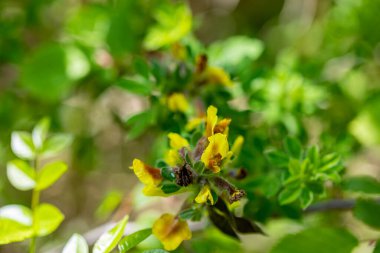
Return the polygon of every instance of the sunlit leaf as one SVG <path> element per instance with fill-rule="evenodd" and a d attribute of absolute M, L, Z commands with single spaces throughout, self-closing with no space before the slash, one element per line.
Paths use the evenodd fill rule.
<path fill-rule="evenodd" d="M 82 236 L 78 234 L 74 234 L 68 241 L 63 249 L 62 253 L 88 253 L 89 251 L 89 249 L 86 240 Z"/>
<path fill-rule="evenodd" d="M 11 147 L 14 154 L 20 158 L 24 159 L 31 160 L 35 158 L 35 146 L 34 148 L 32 137 L 30 133 L 24 132 L 13 132 L 11 138 Z"/>
<path fill-rule="evenodd" d="M 29 238 L 33 236 L 33 230 L 31 226 L 26 226 L 13 220 L 6 219 L 0 218 L 0 245 L 9 243 L 22 241 Z"/>
<path fill-rule="evenodd" d="M 24 161 L 20 160 L 14 160 L 7 163 L 7 176 L 12 185 L 16 188 L 23 191 L 30 190 L 34 188 L 36 184 L 36 174 L 34 169 L 28 165 L 28 163 Z"/>
<path fill-rule="evenodd" d="M 44 119 L 40 120 L 34 128 L 32 132 L 32 137 L 34 145 L 37 148 L 35 149 L 39 149 L 43 144 L 47 136 L 49 130 L 50 124 L 50 120 L 47 118 L 42 118 Z"/>
<path fill-rule="evenodd" d="M 146 229 L 138 231 L 123 238 L 120 242 L 118 246 L 120 252 L 123 253 L 128 251 L 136 246 L 147 238 L 152 234 L 152 229 L 148 228 L 150 229 Z"/>
<path fill-rule="evenodd" d="M 30 209 L 24 206 L 20 205 L 6 205 L 8 206 L 1 207 L 0 210 L 0 219 L 6 219 L 14 221 L 21 224 L 22 225 L 27 226 L 31 226 L 32 224 L 32 213 Z"/>
<path fill-rule="evenodd" d="M 55 231 L 64 219 L 64 215 L 61 213 L 59 209 L 52 205 L 48 204 L 41 204 L 36 208 L 35 213 L 35 225 L 34 223 L 35 234 L 38 236 L 44 236 L 49 234 Z"/>
<path fill-rule="evenodd" d="M 61 162 L 53 162 L 46 165 L 38 172 L 36 190 L 43 190 L 47 188 L 57 181 L 66 171 L 67 170 L 67 166 L 65 163 Z"/>
<path fill-rule="evenodd" d="M 111 229 L 102 235 L 96 242 L 93 249 L 93 253 L 108 253 L 112 251 L 117 245 L 119 241 L 122 237 L 124 233 L 125 227 L 127 223 L 128 219 L 128 216 L 125 216 L 124 218 Z"/>
<path fill-rule="evenodd" d="M 44 145 L 41 151 L 40 155 L 45 158 L 56 155 L 69 145 L 71 144 L 72 140 L 72 136 L 68 134 L 55 134 L 48 138 L 44 144 Z"/>
<path fill-rule="evenodd" d="M 123 198 L 123 194 L 119 191 L 110 191 L 112 192 L 108 192 L 98 207 L 95 213 L 96 217 L 100 219 L 105 219 L 111 215 L 119 205 L 121 202 Z"/>

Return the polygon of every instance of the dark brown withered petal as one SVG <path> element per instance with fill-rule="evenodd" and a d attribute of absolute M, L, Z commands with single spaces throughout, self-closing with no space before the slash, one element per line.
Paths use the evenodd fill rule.
<path fill-rule="evenodd" d="M 194 179 L 194 174 L 189 164 L 185 163 L 184 166 L 174 168 L 174 172 L 176 177 L 176 184 L 180 186 L 184 186 L 185 187 L 193 183 Z"/>

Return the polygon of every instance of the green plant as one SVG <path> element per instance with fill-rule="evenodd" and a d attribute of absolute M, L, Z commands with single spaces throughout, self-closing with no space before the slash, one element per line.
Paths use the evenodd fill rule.
<path fill-rule="evenodd" d="M 57 181 L 67 171 L 67 166 L 64 162 L 58 161 L 50 161 L 44 164 L 44 159 L 53 157 L 70 144 L 71 140 L 70 136 L 66 134 L 58 134 L 48 135 L 50 121 L 45 118 L 40 121 L 34 128 L 32 133 L 21 131 L 12 132 L 11 143 L 12 151 L 18 158 L 8 162 L 7 167 L 7 175 L 10 182 L 16 189 L 23 191 L 32 191 L 31 204 L 31 208 L 20 205 L 9 205 L 0 208 L 0 244 L 5 244 L 30 239 L 29 253 L 36 252 L 36 238 L 48 235 L 55 231 L 63 220 L 65 216 L 54 206 L 47 203 L 40 203 L 40 193 L 45 190 Z"/>

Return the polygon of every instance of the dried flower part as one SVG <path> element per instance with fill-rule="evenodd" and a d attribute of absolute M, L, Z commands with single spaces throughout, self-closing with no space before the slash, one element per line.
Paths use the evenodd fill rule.
<path fill-rule="evenodd" d="M 234 203 L 234 202 L 238 201 L 243 198 L 246 194 L 244 190 L 237 189 L 237 188 L 230 183 L 224 179 L 220 177 L 216 177 L 213 179 L 213 183 L 214 181 L 216 187 L 217 187 L 222 191 L 223 191 L 227 192 L 230 204 Z"/>
<path fill-rule="evenodd" d="M 227 139 L 226 135 L 219 133 L 214 135 L 213 135 L 208 138 L 209 143 L 205 150 L 204 151 L 201 157 L 201 160 L 207 168 L 211 170 L 215 173 L 219 172 L 222 161 L 228 154 L 229 152 L 229 148 Z"/>
<path fill-rule="evenodd" d="M 210 189 L 209 185 L 204 185 L 201 190 L 198 194 L 196 198 L 195 197 L 195 202 L 201 204 L 206 203 L 208 200 L 212 206 L 214 204 L 214 200 Z"/>
<path fill-rule="evenodd" d="M 174 172 L 176 177 L 176 184 L 180 186 L 184 186 L 185 187 L 193 183 L 194 179 L 194 174 L 189 164 L 185 163 L 182 167 L 178 167 L 174 168 Z"/>
<path fill-rule="evenodd" d="M 244 179 L 247 175 L 248 174 L 247 170 L 243 168 L 238 168 L 240 169 L 235 169 L 228 172 L 229 176 L 238 180 Z"/>
<path fill-rule="evenodd" d="M 208 140 L 207 137 L 204 136 L 200 138 L 197 143 L 193 153 L 195 161 L 199 161 L 200 160 L 202 155 L 208 144 Z"/>
<path fill-rule="evenodd" d="M 207 67 L 208 63 L 208 60 L 207 55 L 203 54 L 202 54 L 198 56 L 196 60 L 196 73 L 200 74 L 201 73 L 205 71 Z"/>
<path fill-rule="evenodd" d="M 160 169 L 155 168 L 145 164 L 140 160 L 138 159 L 133 159 L 133 165 L 129 168 L 133 170 L 135 174 L 141 182 L 146 185 L 155 185 L 155 186 L 161 183 L 162 179 L 161 173 Z"/>
<path fill-rule="evenodd" d="M 229 200 L 230 204 L 231 204 L 240 200 L 246 195 L 246 192 L 244 190 L 238 189 L 236 189 L 231 193 L 230 194 Z"/>
<path fill-rule="evenodd" d="M 184 113 L 188 110 L 189 106 L 189 104 L 184 94 L 180 93 L 172 93 L 167 99 L 167 105 L 169 109 L 170 110 L 174 112 L 180 112 Z"/>
<path fill-rule="evenodd" d="M 161 241 L 165 249 L 169 251 L 174 250 L 181 244 L 183 240 L 187 240 L 191 239 L 192 235 L 191 231 L 186 221 L 181 221 L 177 218 L 170 214 L 163 214 L 154 224 L 152 230 L 153 234 Z"/>

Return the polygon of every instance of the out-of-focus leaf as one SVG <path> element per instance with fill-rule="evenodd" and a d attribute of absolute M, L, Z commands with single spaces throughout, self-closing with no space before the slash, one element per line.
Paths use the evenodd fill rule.
<path fill-rule="evenodd" d="M 125 123 L 125 125 L 130 128 L 128 132 L 128 136 L 131 140 L 138 137 L 152 124 L 153 120 L 153 114 L 152 110 L 148 110 L 132 116 Z"/>
<path fill-rule="evenodd" d="M 64 219 L 64 215 L 61 213 L 59 209 L 52 205 L 43 203 L 45 204 L 41 204 L 36 208 L 35 212 L 35 216 L 34 216 L 36 220 L 34 230 L 35 228 L 35 234 L 38 236 L 44 236 L 49 234 L 55 231 Z"/>
<path fill-rule="evenodd" d="M 168 251 L 161 249 L 149 249 L 151 250 L 146 250 L 142 252 L 144 253 L 170 253 Z"/>
<path fill-rule="evenodd" d="M 330 228 L 311 228 L 292 235 L 288 235 L 281 240 L 272 250 L 271 253 L 332 253 L 330 252 L 339 253 L 347 253 L 351 252 L 354 247 L 358 244 L 358 240 L 351 234 L 346 230 Z"/>
<path fill-rule="evenodd" d="M 66 58 L 66 72 L 68 76 L 71 80 L 77 80 L 82 78 L 87 75 L 90 70 L 90 65 L 88 60 L 85 54 L 78 48 L 74 46 L 68 46 L 65 48 Z"/>
<path fill-rule="evenodd" d="M 39 149 L 43 144 L 47 136 L 49 130 L 50 124 L 50 120 L 47 118 L 42 118 L 44 119 L 40 120 L 34 128 L 32 132 L 32 138 L 34 146 L 37 149 Z"/>
<path fill-rule="evenodd" d="M 192 208 L 184 210 L 179 213 L 179 218 L 183 220 L 188 220 L 192 219 L 195 214 L 199 212 L 198 210 Z"/>
<path fill-rule="evenodd" d="M 34 169 L 28 165 L 29 164 L 24 161 L 20 160 L 13 160 L 7 163 L 7 176 L 12 185 L 16 188 L 20 190 L 25 191 L 30 190 L 34 188 L 36 184 L 36 174 Z"/>
<path fill-rule="evenodd" d="M 304 209 L 306 208 L 313 202 L 314 196 L 313 192 L 306 188 L 304 188 L 300 196 L 300 203 L 302 208 Z"/>
<path fill-rule="evenodd" d="M 144 40 L 144 45 L 146 49 L 151 50 L 155 50 L 160 48 L 164 46 L 170 45 L 180 40 L 190 32 L 192 27 L 192 18 L 191 13 L 187 6 L 183 4 L 176 5 L 163 5 L 157 9 L 154 15 L 157 22 L 157 24 L 150 28 Z"/>
<path fill-rule="evenodd" d="M 36 190 L 40 190 L 39 191 L 43 190 L 47 188 L 53 184 L 65 173 L 67 169 L 67 165 L 65 163 L 57 161 L 58 162 L 53 162 L 46 165 L 38 172 Z"/>
<path fill-rule="evenodd" d="M 13 220 L 6 219 L 0 218 L 0 245 L 7 244 L 9 243 L 22 241 L 29 238 L 33 236 L 33 230 L 31 226 L 26 226 Z"/>
<path fill-rule="evenodd" d="M 263 51 L 264 47 L 262 42 L 258 40 L 243 36 L 235 36 L 222 41 L 216 42 L 211 45 L 208 51 L 211 65 L 216 65 L 228 68 L 236 66 L 242 63 L 246 59 L 252 61 L 256 60 L 260 56 Z"/>
<path fill-rule="evenodd" d="M 348 191 L 359 192 L 361 192 L 371 194 L 380 194 L 380 182 L 374 178 L 369 176 L 358 176 L 356 177 L 352 177 L 348 178 L 343 181 L 343 188 Z"/>
<path fill-rule="evenodd" d="M 131 234 L 123 238 L 120 242 L 118 246 L 119 251 L 122 253 L 124 253 L 128 251 L 136 246 L 147 238 L 152 234 L 152 229 L 150 228 L 148 229 L 144 229 Z"/>
<path fill-rule="evenodd" d="M 31 226 L 32 224 L 32 213 L 30 209 L 24 206 L 20 205 L 8 205 L 1 208 L 0 209 L 0 219 L 6 219 L 14 221 L 21 224 L 22 225 L 27 226 Z"/>
<path fill-rule="evenodd" d="M 297 139 L 291 137 L 287 137 L 284 142 L 284 144 L 285 148 L 290 155 L 294 158 L 296 159 L 300 159 L 302 152 L 302 147 L 300 143 Z"/>
<path fill-rule="evenodd" d="M 111 191 L 107 193 L 107 194 L 104 198 L 101 203 L 98 207 L 95 213 L 96 217 L 99 219 L 105 219 L 109 217 L 115 210 L 119 205 L 121 202 L 123 198 L 123 194 L 119 191 L 114 190 L 116 191 Z"/>
<path fill-rule="evenodd" d="M 58 101 L 66 95 L 74 85 L 67 74 L 66 63 L 66 54 L 65 50 L 61 45 L 55 44 L 51 44 L 49 45 L 43 45 L 28 58 L 21 66 L 21 84 L 35 97 L 43 101 L 54 102 Z"/>
<path fill-rule="evenodd" d="M 286 187 L 280 194 L 278 198 L 281 205 L 284 205 L 289 204 L 295 201 L 300 197 L 302 192 L 302 188 L 300 187 L 296 188 L 292 188 Z"/>
<path fill-rule="evenodd" d="M 71 237 L 64 247 L 62 253 L 88 253 L 89 251 L 89 249 L 86 241 L 84 237 L 78 234 L 75 234 L 71 236 Z"/>
<path fill-rule="evenodd" d="M 253 222 L 245 218 L 238 217 L 234 217 L 234 224 L 233 222 L 234 227 L 237 231 L 237 232 L 245 234 L 250 233 L 255 233 L 264 234 L 263 230 L 256 224 Z"/>
<path fill-rule="evenodd" d="M 115 248 L 119 241 L 122 237 L 124 233 L 125 227 L 127 223 L 128 219 L 128 216 L 125 216 L 120 222 L 116 224 L 117 225 L 102 235 L 96 242 L 93 249 L 93 253 L 108 253 L 112 251 Z"/>
<path fill-rule="evenodd" d="M 232 227 L 231 223 L 229 222 L 231 221 L 230 217 L 225 217 L 227 216 L 223 215 L 212 207 L 208 207 L 208 209 L 209 217 L 213 224 L 222 232 L 227 235 L 239 240 L 239 238 L 238 236 Z"/>
<path fill-rule="evenodd" d="M 373 253 L 380 253 L 380 241 L 379 239 L 376 243 L 375 249 L 374 249 Z"/>
<path fill-rule="evenodd" d="M 288 166 L 289 159 L 287 155 L 284 153 L 280 151 L 269 151 L 265 153 L 266 157 L 269 161 L 272 164 L 279 167 L 284 167 Z"/>
<path fill-rule="evenodd" d="M 35 146 L 34 148 L 32 137 L 30 133 L 24 132 L 13 132 L 11 138 L 11 147 L 14 154 L 20 158 L 24 159 L 31 160 L 35 158 Z"/>
<path fill-rule="evenodd" d="M 377 202 L 373 200 L 365 199 L 358 199 L 356 203 L 355 207 L 353 211 L 355 217 L 371 227 L 378 229 L 380 229 L 380 221 L 379 217 L 380 211 L 380 203 Z"/>
<path fill-rule="evenodd" d="M 40 153 L 41 157 L 45 158 L 53 156 L 57 154 L 63 150 L 65 148 L 71 144 L 72 140 L 72 136 L 68 134 L 56 134 L 47 139 Z"/>
<path fill-rule="evenodd" d="M 116 85 L 130 92 L 135 94 L 142 95 L 146 96 L 151 94 L 152 87 L 151 83 L 150 83 L 145 80 L 146 81 L 141 80 L 123 79 L 119 81 L 118 81 Z"/>
<path fill-rule="evenodd" d="M 341 168 L 337 166 L 341 163 L 340 157 L 338 154 L 332 153 L 330 154 L 328 154 L 322 157 L 321 162 L 321 164 L 319 170 L 325 172 L 325 171 L 329 171 L 337 169 L 339 170 Z"/>

